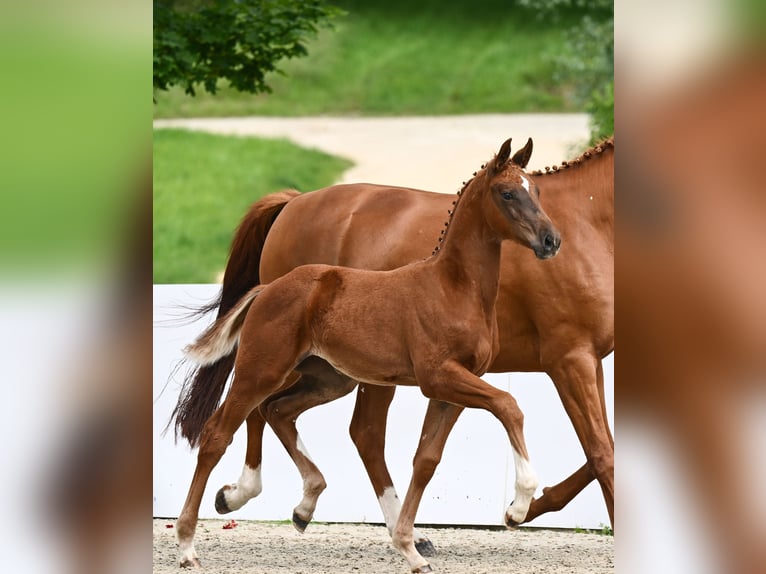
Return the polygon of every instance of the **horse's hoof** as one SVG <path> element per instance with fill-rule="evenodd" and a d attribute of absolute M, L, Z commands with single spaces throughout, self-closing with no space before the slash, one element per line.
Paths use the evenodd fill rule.
<path fill-rule="evenodd" d="M 300 533 L 304 533 L 306 529 L 310 522 L 310 520 L 305 520 L 300 517 L 295 511 L 292 516 L 292 521 L 294 526 Z"/>
<path fill-rule="evenodd" d="M 415 574 L 423 574 L 430 573 L 434 572 L 434 571 L 430 565 L 431 564 L 427 564 L 425 565 L 411 570 Z"/>
<path fill-rule="evenodd" d="M 185 568 L 201 568 L 201 564 L 198 558 L 186 558 L 180 561 L 180 567 Z"/>
<path fill-rule="evenodd" d="M 433 557 L 437 555 L 437 552 L 430 540 L 426 539 L 415 543 L 415 547 L 419 554 L 424 557 Z"/>
<path fill-rule="evenodd" d="M 229 507 L 224 494 L 228 487 L 227 486 L 220 488 L 216 495 L 215 502 L 215 507 L 216 511 L 220 514 L 226 514 L 232 511 Z"/>

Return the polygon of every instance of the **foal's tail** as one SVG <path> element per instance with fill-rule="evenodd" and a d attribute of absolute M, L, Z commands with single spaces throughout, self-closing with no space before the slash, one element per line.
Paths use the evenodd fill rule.
<path fill-rule="evenodd" d="M 199 310 L 200 315 L 217 309 L 217 319 L 223 318 L 254 287 L 260 284 L 259 266 L 264 242 L 275 220 L 287 203 L 300 194 L 294 190 L 285 190 L 267 196 L 252 204 L 233 237 L 220 295 L 210 303 Z M 186 377 L 176 406 L 171 416 L 171 424 L 174 420 L 176 440 L 179 434 L 193 447 L 197 444 L 204 424 L 219 404 L 228 378 L 233 368 L 236 348 L 236 339 L 234 345 L 214 362 L 195 367 Z"/>
<path fill-rule="evenodd" d="M 186 347 L 184 351 L 188 358 L 203 366 L 215 365 L 221 358 L 234 354 L 238 343 L 240 334 L 247 312 L 255 299 L 266 286 L 260 285 L 250 290 L 225 316 L 219 318 L 211 325 L 191 344 Z"/>

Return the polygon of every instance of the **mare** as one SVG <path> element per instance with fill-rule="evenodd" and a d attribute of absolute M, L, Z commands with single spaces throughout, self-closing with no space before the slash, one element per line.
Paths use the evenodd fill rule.
<path fill-rule="evenodd" d="M 531 178 L 542 190 L 541 203 L 567 241 L 556 259 L 541 264 L 524 248 L 512 242 L 503 243 L 499 291 L 496 309 L 501 346 L 488 371 L 543 371 L 551 377 L 586 454 L 586 463 L 563 482 L 543 490 L 543 495 L 533 501 L 525 521 L 561 508 L 596 477 L 601 485 L 609 514 L 613 520 L 613 442 L 605 411 L 601 360 L 614 349 L 614 224 L 614 142 L 612 137 L 570 161 L 532 174 Z M 225 315 L 249 289 L 261 282 L 269 282 L 306 263 L 325 263 L 368 269 L 392 269 L 430 255 L 454 196 L 405 188 L 363 184 L 333 186 L 306 194 L 288 190 L 270 195 L 253 204 L 234 235 L 220 297 L 203 310 Z M 222 513 L 237 509 L 261 492 L 261 431 L 267 419 L 299 468 L 304 481 L 304 496 L 292 515 L 295 526 L 302 531 L 309 522 L 325 482 L 296 433 L 295 419 L 304 411 L 350 392 L 358 383 L 338 373 L 319 358 L 302 363 L 298 383 L 269 399 L 248 417 L 248 443 L 244 469 L 237 483 L 222 487 L 216 498 L 216 509 Z M 384 459 L 386 416 L 396 388 L 361 384 L 350 430 L 380 503 L 390 533 L 398 519 L 399 501 Z M 234 360 L 233 352 L 212 365 L 199 367 L 190 377 L 174 414 L 177 433 L 196 445 L 201 427 L 218 404 Z M 443 429 L 438 438 L 445 441 L 460 412 L 458 406 L 430 404 L 426 419 Z M 416 531 L 416 546 L 423 555 L 434 554 L 429 540 Z"/>
<path fill-rule="evenodd" d="M 236 349 L 235 375 L 225 400 L 205 424 L 200 436 L 197 466 L 177 526 L 182 566 L 200 566 L 193 544 L 200 501 L 210 473 L 220 459 L 237 428 L 270 396 L 293 381 L 292 371 L 310 356 L 320 357 L 351 379 L 377 384 L 418 386 L 427 397 L 459 406 L 487 409 L 503 424 L 513 448 L 516 474 L 516 493 L 504 519 L 511 526 L 524 520 L 537 485 L 523 438 L 523 415 L 512 396 L 480 379 L 500 348 L 495 307 L 498 292 L 502 241 L 508 239 L 531 249 L 540 260 L 552 257 L 559 251 L 560 235 L 539 204 L 539 190 L 523 171 L 532 152 L 532 139 L 511 158 L 510 139 L 504 142 L 496 156 L 463 186 L 442 243 L 431 257 L 390 271 L 372 271 L 317 264 L 300 266 L 270 284 L 255 286 L 229 313 L 218 319 L 185 351 L 197 364 L 213 364 Z M 432 572 L 430 565 L 416 550 L 413 537 L 414 519 L 425 485 L 421 477 L 414 474 L 393 534 L 393 543 L 415 572 Z M 421 440 L 415 458 L 431 459 L 434 443 Z"/>

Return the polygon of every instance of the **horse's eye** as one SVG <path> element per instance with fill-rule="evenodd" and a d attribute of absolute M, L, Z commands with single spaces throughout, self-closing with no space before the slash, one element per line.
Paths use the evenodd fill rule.
<path fill-rule="evenodd" d="M 510 200 L 515 198 L 514 194 L 513 193 L 509 191 L 504 191 L 506 192 L 502 192 L 502 196 L 504 200 Z"/>

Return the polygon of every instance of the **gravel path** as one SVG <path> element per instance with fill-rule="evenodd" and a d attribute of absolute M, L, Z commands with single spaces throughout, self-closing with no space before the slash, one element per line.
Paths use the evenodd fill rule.
<path fill-rule="evenodd" d="M 201 520 L 198 527 L 195 543 L 205 574 L 243 573 L 254 574 L 406 574 L 409 570 L 405 560 L 393 549 L 386 529 L 381 526 L 358 524 L 311 524 L 303 536 L 290 524 L 241 521 L 236 528 L 228 530 L 221 529 L 226 520 Z M 597 574 L 614 572 L 614 538 L 610 536 L 559 531 L 523 529 L 514 531 L 441 528 L 421 529 L 434 543 L 440 554 L 429 560 L 438 574 L 490 573 L 539 574 Z M 173 520 L 155 519 L 153 526 L 154 547 L 153 558 L 155 574 L 178 573 L 182 571 L 177 565 L 178 555 L 174 528 L 166 528 Z"/>

